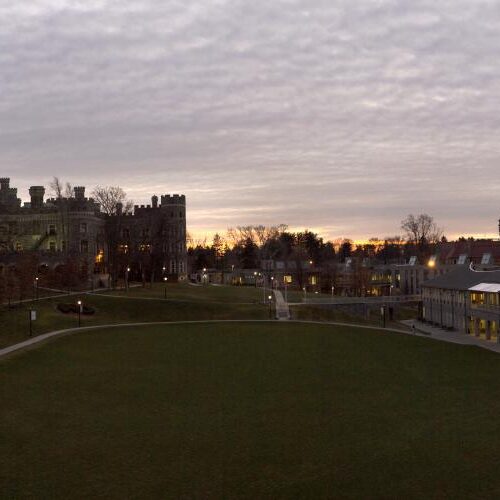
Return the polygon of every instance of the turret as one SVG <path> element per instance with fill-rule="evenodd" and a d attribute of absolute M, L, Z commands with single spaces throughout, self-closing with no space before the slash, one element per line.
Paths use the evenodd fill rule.
<path fill-rule="evenodd" d="M 74 189 L 74 195 L 75 199 L 80 200 L 84 200 L 85 196 L 85 187 L 81 186 L 75 186 Z"/>
<path fill-rule="evenodd" d="M 31 199 L 31 208 L 34 209 L 39 209 L 43 207 L 44 200 L 45 188 L 42 186 L 31 186 L 29 190 L 29 192 Z"/>
<path fill-rule="evenodd" d="M 152 206 L 153 208 L 157 208 L 158 206 L 158 196 L 154 195 L 153 197 L 152 195 Z"/>
<path fill-rule="evenodd" d="M 0 190 L 2 191 L 6 191 L 9 189 L 10 183 L 10 178 L 0 178 Z"/>

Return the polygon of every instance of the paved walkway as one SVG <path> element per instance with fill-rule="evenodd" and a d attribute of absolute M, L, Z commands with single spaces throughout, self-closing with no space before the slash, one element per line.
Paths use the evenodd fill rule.
<path fill-rule="evenodd" d="M 36 336 L 20 343 L 9 346 L 0 350 L 0 358 L 7 356 L 13 353 L 36 345 L 57 337 L 80 332 L 103 329 L 165 325 L 225 323 L 263 323 L 274 322 L 274 320 L 238 320 L 202 320 L 198 321 L 194 320 L 190 321 L 125 323 L 89 326 L 59 330 Z M 300 320 L 293 320 L 288 323 L 310 324 L 352 327 L 369 330 L 379 330 L 408 335 L 414 335 L 425 338 L 438 340 L 466 345 L 473 345 L 500 353 L 500 344 L 493 343 L 473 337 L 452 332 L 436 331 L 438 332 L 410 331 L 405 329 L 389 328 L 384 329 L 376 326 L 339 322 L 304 321 Z M 411 327 L 412 320 L 401 322 Z"/>
<path fill-rule="evenodd" d="M 282 294 L 280 290 L 273 290 L 275 298 L 276 319 L 281 320 L 290 320 L 290 313 L 288 305 L 285 301 Z"/>
<path fill-rule="evenodd" d="M 12 353 L 44 342 L 53 338 L 80 332 L 103 329 L 165 325 L 199 324 L 222 323 L 275 323 L 275 320 L 253 320 L 255 319 L 241 320 L 236 319 L 232 320 L 196 320 L 174 321 L 127 323 L 107 324 L 69 328 L 50 332 L 33 337 L 25 341 L 4 348 L 0 350 L 0 358 L 8 355 Z M 380 330 L 378 327 L 339 322 L 330 322 L 294 320 L 289 323 L 296 323 L 326 325 L 354 327 L 363 329 Z M 408 334 L 408 330 L 386 328 L 385 331 Z"/>
<path fill-rule="evenodd" d="M 499 353 L 500 353 L 500 344 L 493 341 L 489 341 L 470 335 L 454 331 L 449 331 L 414 320 L 406 320 L 400 322 L 412 328 L 414 326 L 417 333 L 418 334 L 430 337 L 437 340 L 464 345 L 473 345 Z"/>

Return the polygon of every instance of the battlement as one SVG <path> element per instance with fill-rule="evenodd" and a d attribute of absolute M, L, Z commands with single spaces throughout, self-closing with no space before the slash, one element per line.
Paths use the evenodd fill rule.
<path fill-rule="evenodd" d="M 9 189 L 10 183 L 10 178 L 0 178 L 0 190 L 5 190 Z"/>
<path fill-rule="evenodd" d="M 169 205 L 186 205 L 186 199 L 185 195 L 174 194 L 172 195 L 162 195 L 161 198 L 161 204 L 162 206 Z"/>
<path fill-rule="evenodd" d="M 85 199 L 85 187 L 83 186 L 76 186 L 72 189 L 74 189 L 74 195 L 75 199 L 81 200 Z"/>

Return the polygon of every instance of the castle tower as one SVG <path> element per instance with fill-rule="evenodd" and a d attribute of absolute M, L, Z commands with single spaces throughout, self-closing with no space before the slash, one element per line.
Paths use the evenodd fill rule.
<path fill-rule="evenodd" d="M 41 209 L 43 206 L 44 201 L 45 189 L 43 186 L 31 186 L 29 190 L 29 192 L 31 199 L 31 208 L 34 209 Z"/>
<path fill-rule="evenodd" d="M 85 187 L 83 186 L 75 186 L 74 189 L 74 195 L 75 199 L 80 200 L 84 200 L 85 198 Z"/>

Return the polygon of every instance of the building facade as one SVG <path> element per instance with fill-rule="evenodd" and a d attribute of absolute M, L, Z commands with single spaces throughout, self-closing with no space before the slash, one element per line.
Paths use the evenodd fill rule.
<path fill-rule="evenodd" d="M 92 270 L 96 263 L 103 262 L 105 249 L 105 224 L 104 217 L 95 201 L 85 197 L 85 187 L 75 187 L 71 197 L 52 198 L 45 200 L 45 188 L 41 186 L 32 186 L 29 191 L 31 201 L 23 204 L 17 196 L 17 189 L 10 187 L 10 179 L 3 177 L 0 181 L 0 266 L 15 266 L 19 256 L 27 252 L 34 253 L 39 257 L 40 266 L 54 268 L 63 264 L 68 255 L 76 256 Z"/>
<path fill-rule="evenodd" d="M 454 330 L 486 339 L 500 342 L 500 270 L 476 270 L 471 266 L 461 266 L 451 272 L 426 282 L 422 286 L 422 319 L 426 322 L 442 328 Z"/>
<path fill-rule="evenodd" d="M 118 278 L 129 269 L 144 279 L 160 279 L 167 276 L 177 279 L 184 279 L 187 271 L 186 236 L 186 200 L 184 195 L 161 195 L 161 205 L 157 196 L 152 196 L 152 205 L 136 205 L 130 214 L 122 213 L 122 205 L 117 205 L 116 213 L 109 215 L 104 214 L 95 200 L 85 197 L 85 187 L 75 187 L 71 196 L 45 199 L 45 187 L 33 186 L 29 189 L 30 201 L 23 204 L 17 195 L 17 189 L 10 187 L 10 179 L 3 177 L 0 181 L 0 272 L 4 272 L 6 267 L 15 267 L 21 255 L 28 253 L 35 254 L 41 266 L 54 269 L 63 264 L 70 255 L 86 265 L 91 273 L 98 275 L 109 273 L 112 268 L 116 269 Z"/>

